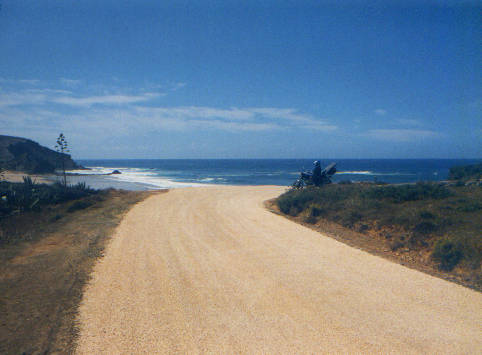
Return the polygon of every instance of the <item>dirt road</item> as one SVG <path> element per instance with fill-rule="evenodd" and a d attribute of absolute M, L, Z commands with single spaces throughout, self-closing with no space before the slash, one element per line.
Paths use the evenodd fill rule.
<path fill-rule="evenodd" d="M 78 354 L 145 354 L 149 353 L 210 354 L 352 353 L 477 354 L 482 350 L 482 294 L 404 267 L 347 246 L 263 209 L 263 201 L 278 195 L 284 190 L 278 187 L 208 187 L 173 190 L 167 193 L 151 197 L 133 208 L 124 219 L 107 249 L 105 257 L 97 265 L 80 310 L 80 334 Z"/>

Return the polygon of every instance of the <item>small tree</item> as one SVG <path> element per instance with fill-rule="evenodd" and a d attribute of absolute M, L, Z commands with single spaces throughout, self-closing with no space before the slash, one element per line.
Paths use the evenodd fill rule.
<path fill-rule="evenodd" d="M 62 184 L 67 187 L 67 180 L 65 166 L 65 161 L 66 155 L 69 151 L 68 146 L 68 144 L 63 133 L 60 133 L 59 137 L 57 138 L 56 145 L 55 147 L 57 152 L 61 153 L 61 164 L 62 168 L 63 178 Z"/>

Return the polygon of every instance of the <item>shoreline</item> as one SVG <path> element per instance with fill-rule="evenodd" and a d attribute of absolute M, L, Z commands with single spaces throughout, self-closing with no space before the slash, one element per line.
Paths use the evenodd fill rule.
<path fill-rule="evenodd" d="M 203 180 L 192 182 L 178 181 L 161 176 L 149 180 L 142 176 L 136 177 L 126 173 L 114 173 L 115 170 L 109 173 L 86 173 L 68 172 L 66 173 L 68 184 L 84 183 L 88 186 L 95 189 L 103 189 L 110 188 L 134 191 L 152 191 L 176 188 L 196 187 L 219 186 L 278 186 L 290 188 L 291 184 L 249 184 L 221 183 L 202 181 Z M 54 183 L 62 178 L 62 174 L 34 174 L 8 170 L 3 172 L 3 179 L 8 182 L 19 183 L 23 182 L 23 177 L 27 176 L 39 184 L 50 184 Z M 371 185 L 387 185 L 385 186 L 413 185 L 419 182 L 399 182 L 391 183 L 368 181 L 351 181 L 350 184 Z M 446 186 L 455 186 L 459 182 L 452 180 L 439 180 L 435 181 L 427 181 Z M 466 182 L 466 185 L 482 185 L 481 181 L 474 180 Z M 332 184 L 343 184 L 347 182 L 335 182 Z"/>
<path fill-rule="evenodd" d="M 50 184 L 54 183 L 57 176 L 53 174 L 32 174 L 23 172 L 6 170 L 3 174 L 4 180 L 8 182 L 19 183 L 23 183 L 23 177 L 30 177 L 35 183 L 40 184 Z"/>
<path fill-rule="evenodd" d="M 78 183 L 84 183 L 88 186 L 95 189 L 106 189 L 111 188 L 132 191 L 153 191 L 162 190 L 164 189 L 156 186 L 140 182 L 119 180 L 109 177 L 117 175 L 115 174 L 77 174 L 67 173 L 67 183 L 74 185 Z M 14 171 L 5 171 L 3 175 L 5 181 L 15 183 L 23 183 L 23 177 L 29 177 L 37 184 L 52 184 L 61 179 L 62 175 L 60 174 L 36 174 Z"/>

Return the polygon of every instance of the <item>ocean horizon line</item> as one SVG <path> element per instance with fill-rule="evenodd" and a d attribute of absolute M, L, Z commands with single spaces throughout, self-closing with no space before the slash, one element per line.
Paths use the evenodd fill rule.
<path fill-rule="evenodd" d="M 310 157 L 306 158 L 76 158 L 73 160 L 84 161 L 107 160 L 111 161 L 116 160 L 471 160 L 482 160 L 482 157 L 478 158 L 323 158 Z"/>

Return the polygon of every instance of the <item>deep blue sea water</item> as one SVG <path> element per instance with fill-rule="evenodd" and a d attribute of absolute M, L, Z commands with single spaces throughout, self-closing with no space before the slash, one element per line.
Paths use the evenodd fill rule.
<path fill-rule="evenodd" d="M 167 159 L 153 160 L 131 159 L 129 160 L 78 160 L 79 164 L 93 169 L 87 173 L 94 175 L 86 180 L 92 187 L 105 187 L 109 186 L 136 189 L 186 187 L 213 184 L 238 185 L 274 185 L 289 186 L 298 177 L 301 170 L 312 170 L 314 159 L 202 159 Z M 464 165 L 480 162 L 480 159 L 408 159 L 404 160 L 396 159 L 329 159 L 321 161 L 323 166 L 333 162 L 337 163 L 337 173 L 334 177 L 335 183 L 342 180 L 361 181 L 383 181 L 389 183 L 413 182 L 422 181 L 439 181 L 447 178 L 449 168 L 453 166 Z M 97 177 L 95 175 L 108 173 L 118 169 L 123 174 Z M 81 180 L 81 177 L 73 179 Z"/>

